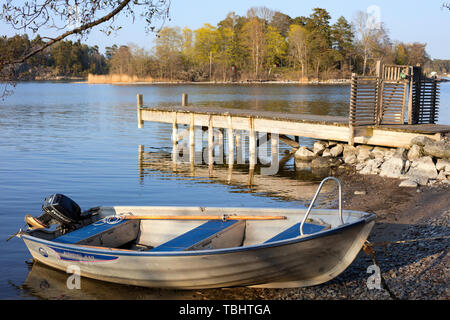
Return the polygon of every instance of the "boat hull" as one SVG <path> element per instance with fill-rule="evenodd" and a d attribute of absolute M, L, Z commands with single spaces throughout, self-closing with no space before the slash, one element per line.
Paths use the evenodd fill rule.
<path fill-rule="evenodd" d="M 224 249 L 170 252 L 141 252 L 58 243 L 41 239 L 28 235 L 21 235 L 24 241 L 34 259 L 51 267 L 66 271 L 74 266 L 78 267 L 81 276 L 116 283 L 149 287 L 181 289 L 193 289 L 246 286 L 281 288 L 312 286 L 331 280 L 345 270 L 356 257 L 374 225 L 375 216 L 369 215 L 356 222 L 303 237 L 269 243 Z"/>

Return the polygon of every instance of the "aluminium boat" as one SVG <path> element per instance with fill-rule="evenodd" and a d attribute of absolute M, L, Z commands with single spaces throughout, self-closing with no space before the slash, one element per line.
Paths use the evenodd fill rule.
<path fill-rule="evenodd" d="M 129 206 L 97 207 L 83 212 L 67 197 L 57 194 L 46 199 L 43 206 L 46 219 L 27 217 L 28 229 L 18 233 L 35 260 L 48 266 L 65 271 L 77 267 L 81 276 L 116 283 L 148 287 L 180 289 L 198 289 L 243 286 L 278 288 L 300 287 L 316 285 L 329 281 L 344 271 L 357 256 L 375 223 L 375 214 L 342 209 L 340 181 L 332 176 L 322 181 L 309 207 L 304 209 L 149 206 Z M 331 178 L 339 183 L 339 209 L 312 209 L 323 183 Z M 51 221 L 57 221 L 61 224 L 56 228 L 49 228 Z"/>

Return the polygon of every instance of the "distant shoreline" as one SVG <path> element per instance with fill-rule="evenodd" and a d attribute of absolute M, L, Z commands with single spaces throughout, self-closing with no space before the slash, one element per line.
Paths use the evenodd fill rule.
<path fill-rule="evenodd" d="M 143 77 L 131 76 L 124 74 L 117 74 L 99 75 L 89 74 L 87 78 L 87 83 L 91 84 L 116 84 L 120 85 L 137 84 L 228 84 L 300 84 L 349 84 L 351 79 L 333 79 L 317 81 L 318 80 L 308 80 L 307 78 L 295 80 L 276 80 L 254 79 L 248 79 L 237 81 L 219 81 L 215 80 L 211 81 L 194 81 L 172 80 L 162 78 Z"/>
<path fill-rule="evenodd" d="M 149 81 L 106 81 L 102 82 L 98 81 L 92 82 L 87 79 L 89 78 L 77 77 L 58 77 L 56 78 L 44 78 L 29 80 L 18 80 L 17 83 L 40 82 L 45 82 L 89 84 L 131 85 L 247 85 L 262 84 L 297 85 L 349 85 L 351 80 L 352 79 L 338 79 L 301 81 L 287 80 L 266 80 L 256 81 L 252 80 L 242 81 L 183 81 L 178 80 L 170 81 L 159 81 L 155 80 Z M 450 79 L 444 77 L 440 78 L 440 82 L 450 82 Z"/>
<path fill-rule="evenodd" d="M 333 81 L 329 80 L 327 81 L 311 81 L 307 82 L 295 81 L 245 81 L 233 82 L 211 81 L 213 82 L 205 81 L 190 82 L 186 81 L 172 81 L 174 82 L 166 81 L 148 81 L 126 82 L 114 82 L 96 83 L 92 83 L 87 81 L 79 82 L 77 83 L 100 84 L 123 85 L 134 85 L 138 84 L 153 85 L 213 85 L 247 85 L 262 84 L 260 85 L 269 84 L 279 84 L 281 85 L 286 84 L 311 85 L 315 84 L 320 85 L 340 85 L 338 84 L 346 85 L 350 84 L 350 80 L 342 81 Z"/>
<path fill-rule="evenodd" d="M 306 82 L 302 81 L 253 81 L 238 81 L 234 82 L 228 81 L 190 81 L 141 81 L 107 82 L 90 82 L 86 79 L 74 78 L 61 78 L 57 79 L 51 78 L 46 79 L 28 80 L 19 80 L 18 83 L 32 83 L 30 82 L 41 83 L 45 82 L 66 83 L 91 84 L 93 85 L 98 84 L 123 85 L 235 85 L 274 84 L 287 85 L 291 84 L 306 85 L 350 85 L 350 79 L 339 79 L 315 81 L 310 81 Z"/>

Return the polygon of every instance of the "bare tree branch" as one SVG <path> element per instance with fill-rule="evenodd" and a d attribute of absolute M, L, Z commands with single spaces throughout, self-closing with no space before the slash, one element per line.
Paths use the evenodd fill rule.
<path fill-rule="evenodd" d="M 3 93 L 0 97 L 12 92 L 7 89 L 7 84 L 15 86 L 17 72 L 26 61 L 42 52 L 51 46 L 73 35 L 86 36 L 92 28 L 103 24 L 107 26 L 99 30 L 108 35 L 115 31 L 119 30 L 122 26 L 114 26 L 117 16 L 121 14 L 134 22 L 138 7 L 144 9 L 138 12 L 145 22 L 145 32 L 154 31 L 153 21 L 160 18 L 164 21 L 168 16 L 170 0 L 29 0 L 25 2 L 16 0 L 5 0 L 0 9 L 0 20 L 11 26 L 14 30 L 31 31 L 35 34 L 42 29 L 54 29 L 62 32 L 59 36 L 47 37 L 49 36 L 39 37 L 40 41 L 36 41 L 34 46 L 23 49 L 11 50 L 7 48 L 0 52 L 0 80 L 6 83 Z M 60 30 L 67 30 L 68 27 L 72 29 L 64 32 Z"/>
<path fill-rule="evenodd" d="M 64 39 L 69 36 L 74 34 L 78 34 L 84 31 L 96 26 L 109 20 L 115 16 L 125 8 L 131 0 L 123 0 L 118 7 L 117 7 L 112 11 L 106 15 L 92 22 L 83 25 L 79 27 L 72 30 L 68 31 L 53 39 L 47 42 L 43 45 L 33 50 L 27 54 L 20 58 L 16 60 L 6 61 L 1 61 L 0 66 L 12 64 L 17 64 L 25 62 L 26 60 L 47 48 L 55 43 Z"/>

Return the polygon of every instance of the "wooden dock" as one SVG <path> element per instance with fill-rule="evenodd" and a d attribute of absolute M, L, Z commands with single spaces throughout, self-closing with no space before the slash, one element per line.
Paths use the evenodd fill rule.
<path fill-rule="evenodd" d="M 145 121 L 172 124 L 174 131 L 180 125 L 188 125 L 192 140 L 195 127 L 226 130 L 228 134 L 232 134 L 235 130 L 249 131 L 251 149 L 256 141 L 256 132 L 273 133 L 280 135 L 299 137 L 305 137 L 322 140 L 348 142 L 351 132 L 348 118 L 335 116 L 279 113 L 275 112 L 214 108 L 207 108 L 188 106 L 156 107 L 144 107 L 138 97 L 138 126 L 143 127 Z M 428 124 L 381 124 L 353 128 L 353 140 L 355 144 L 363 144 L 387 147 L 407 147 L 412 139 L 418 136 L 425 136 L 438 141 L 444 136 L 448 136 L 450 131 L 450 125 Z"/>
<path fill-rule="evenodd" d="M 427 78 L 419 66 L 395 65 L 384 65 L 378 60 L 376 67 L 376 74 L 372 76 L 359 76 L 352 73 L 348 117 L 321 115 L 293 114 L 274 112 L 233 109 L 193 107 L 188 105 L 187 93 L 182 95 L 182 105 L 170 107 L 144 107 L 142 94 L 137 96 L 137 109 L 138 127 L 143 127 L 146 121 L 172 124 L 173 131 L 172 138 L 174 149 L 178 143 L 178 125 L 188 125 L 191 163 L 195 152 L 195 128 L 200 127 L 208 132 L 208 158 L 212 165 L 215 130 L 219 129 L 222 142 L 225 130 L 228 137 L 229 158 L 234 159 L 234 141 L 239 144 L 241 134 L 233 135 L 240 131 L 247 131 L 249 138 L 249 159 L 251 166 L 256 163 L 256 149 L 260 133 L 265 133 L 267 138 L 271 138 L 271 144 L 277 146 L 278 140 L 298 148 L 298 136 L 322 140 L 346 142 L 350 145 L 361 144 L 385 147 L 409 147 L 411 140 L 418 136 L 426 136 L 435 140 L 440 140 L 445 136 L 449 136 L 450 126 L 437 124 L 439 99 L 439 81 L 435 78 Z M 405 115 L 409 118 L 405 124 Z"/>

